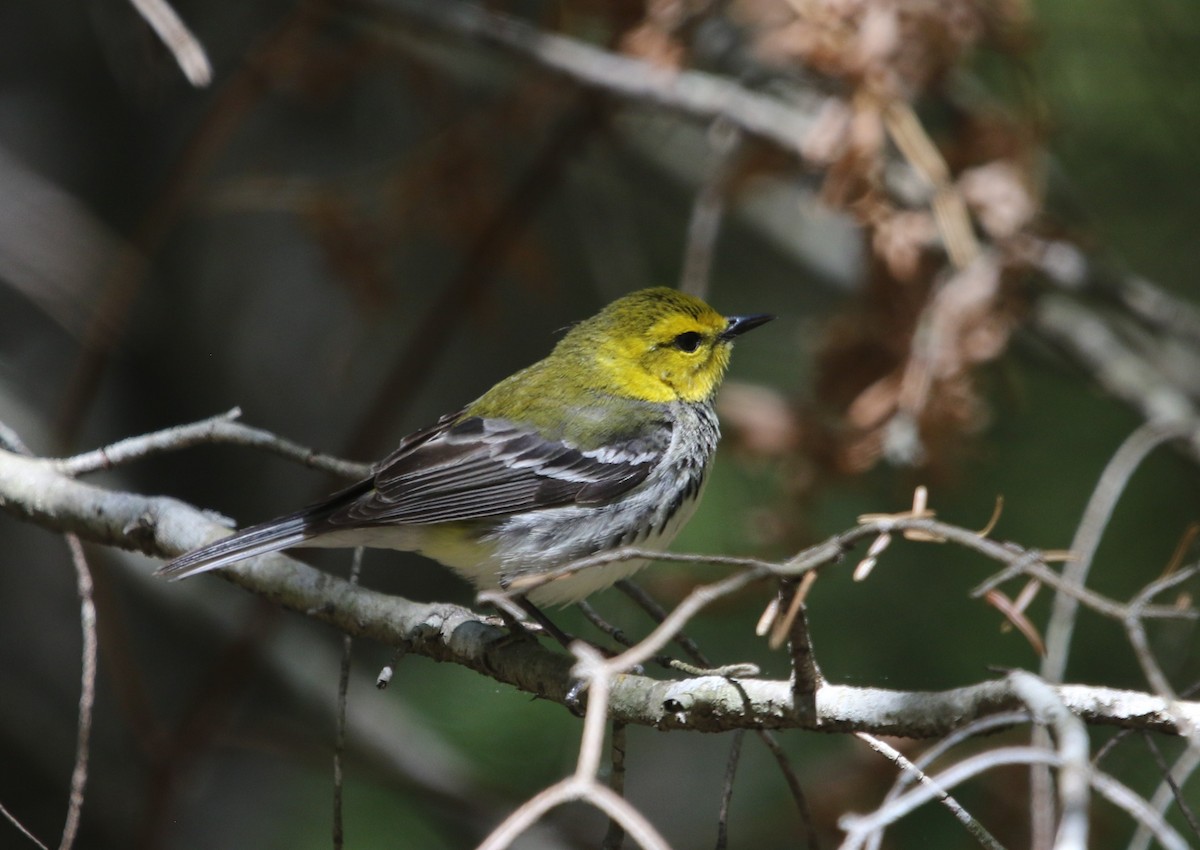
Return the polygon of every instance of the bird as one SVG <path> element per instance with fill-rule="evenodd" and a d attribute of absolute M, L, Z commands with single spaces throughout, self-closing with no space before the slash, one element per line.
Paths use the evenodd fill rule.
<path fill-rule="evenodd" d="M 547 357 L 505 378 L 468 405 L 407 436 L 361 480 L 295 512 L 241 530 L 166 563 L 155 574 L 175 581 L 274 551 L 306 547 L 372 547 L 417 552 L 458 572 L 481 590 L 503 590 L 586 557 L 629 545 L 662 552 L 692 515 L 704 489 L 720 435 L 713 402 L 726 372 L 734 339 L 776 317 L 766 314 L 724 316 L 701 299 L 664 286 L 628 293 L 567 330 Z M 516 596 L 532 608 L 572 604 L 633 574 L 648 562 L 643 558 L 602 564 L 551 580 Z"/>

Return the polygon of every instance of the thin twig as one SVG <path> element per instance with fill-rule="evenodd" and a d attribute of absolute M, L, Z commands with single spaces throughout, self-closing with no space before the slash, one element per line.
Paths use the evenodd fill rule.
<path fill-rule="evenodd" d="M 744 739 L 744 730 L 739 730 L 733 733 L 725 774 L 722 783 L 722 792 L 718 811 L 717 834 L 715 845 L 715 850 L 726 850 L 728 843 L 728 820 L 737 769 L 741 759 L 742 746 Z"/>
<path fill-rule="evenodd" d="M 749 568 L 758 572 L 764 577 L 774 571 L 785 569 L 787 565 L 755 558 L 663 552 L 637 547 L 622 547 L 578 559 L 559 568 L 542 573 L 523 576 L 514 580 L 507 586 L 506 591 L 509 595 L 525 594 L 533 589 L 574 574 L 606 564 L 634 560 L 655 560 L 667 563 L 705 564 Z"/>
<path fill-rule="evenodd" d="M 793 798 L 805 832 L 806 846 L 811 850 L 818 850 L 818 840 L 806 796 L 787 754 L 770 731 L 756 728 L 757 735 L 775 759 Z M 648 614 L 656 623 L 661 623 L 666 618 L 667 612 L 659 603 L 632 580 L 624 579 L 615 585 Z M 682 632 L 675 637 L 675 642 L 701 666 L 712 668 L 713 663 L 694 640 Z"/>
<path fill-rule="evenodd" d="M 1166 850 L 1186 850 L 1187 846 L 1181 835 L 1140 797 L 1126 786 L 1106 774 L 1092 770 L 1090 777 L 1092 787 L 1108 800 L 1123 809 L 1139 822 L 1146 825 Z M 1039 747 L 1006 747 L 968 758 L 932 778 L 938 786 L 949 789 L 984 771 L 1017 764 L 1059 766 L 1059 755 Z M 891 804 L 867 816 L 842 816 L 838 825 L 848 833 L 841 850 L 855 850 L 863 845 L 865 836 L 897 820 L 934 797 L 936 793 L 925 787 L 919 787 L 899 798 Z"/>
<path fill-rule="evenodd" d="M 613 792 L 619 796 L 624 796 L 626 768 L 625 762 L 627 738 L 626 724 L 613 720 L 610 744 L 610 767 L 609 786 Z M 621 850 L 626 832 L 618 820 L 610 818 L 608 829 L 601 844 L 601 850 Z"/>
<path fill-rule="evenodd" d="M 267 431 L 236 422 L 241 415 L 241 409 L 236 407 L 224 413 L 199 421 L 125 439 L 99 449 L 56 461 L 59 468 L 67 475 L 76 476 L 107 469 L 155 454 L 205 444 L 230 444 L 264 449 L 309 467 L 347 478 L 360 478 L 370 473 L 369 465 L 344 460 L 320 453 Z"/>
<path fill-rule="evenodd" d="M 625 647 L 633 646 L 634 641 L 624 633 L 624 631 L 607 621 L 588 600 L 577 601 L 576 606 L 584 616 L 593 626 L 619 644 Z"/>
<path fill-rule="evenodd" d="M 1140 624 L 1147 616 L 1145 612 L 1152 608 L 1148 601 L 1158 595 L 1189 580 L 1200 571 L 1200 563 L 1190 567 L 1165 574 L 1141 589 L 1127 607 L 1126 619 L 1127 625 Z M 1153 663 L 1152 668 L 1144 671 L 1153 688 L 1162 696 L 1175 699 L 1175 691 L 1158 665 Z M 1141 633 L 1143 642 L 1145 637 L 1144 629 Z M 1149 649 L 1147 644 L 1145 648 L 1149 656 Z M 1175 606 L 1166 606 L 1169 611 Z"/>
<path fill-rule="evenodd" d="M 721 118 L 744 131 L 766 139 L 803 160 L 808 153 L 807 137 L 817 122 L 818 103 L 804 104 L 761 94 L 718 75 L 691 70 L 667 69 L 559 34 L 543 31 L 522 21 L 472 4 L 448 0 L 432 4 L 406 0 L 378 0 L 364 4 L 369 8 L 392 11 L 423 24 L 454 35 L 501 47 L 578 83 L 611 94 L 637 100 L 706 121 Z M 379 32 L 379 15 L 361 21 L 373 32 Z"/>
<path fill-rule="evenodd" d="M 1200 764 L 1200 751 L 1193 746 L 1182 755 L 1174 768 L 1168 765 L 1153 736 L 1148 732 L 1142 731 L 1142 737 L 1161 775 L 1164 789 L 1168 791 L 1199 845 L 1200 843 L 1200 820 L 1185 797 L 1176 773 L 1185 778 Z M 1150 805 L 1156 805 L 1159 796 L 1157 792 Z M 1161 807 L 1156 807 L 1160 812 L 1165 810 Z"/>
<path fill-rule="evenodd" d="M 737 676 L 757 675 L 759 671 L 757 665 L 741 664 L 726 665 L 718 667 L 709 665 L 697 666 L 666 655 L 658 655 L 653 658 L 655 663 L 666 669 L 680 671 L 690 676 L 718 675 Z M 575 604 L 588 620 L 599 630 L 610 637 L 626 649 L 637 644 L 621 630 L 602 617 L 591 604 L 584 600 Z M 686 636 L 680 634 L 675 641 L 687 640 Z"/>
<path fill-rule="evenodd" d="M 59 850 L 70 850 L 76 838 L 87 784 L 91 733 L 96 680 L 98 643 L 96 624 L 96 614 L 91 573 L 81 542 L 76 535 L 68 533 L 65 537 L 76 573 L 77 591 L 80 603 L 80 618 L 82 633 L 82 664 L 75 763 L 71 778 L 69 803 Z"/>
<path fill-rule="evenodd" d="M 1034 675 L 1023 671 L 1013 671 L 1008 677 L 1017 695 L 1028 707 L 1036 722 L 1053 729 L 1059 757 L 1058 792 L 1061 814 L 1054 846 L 1059 850 L 1085 850 L 1087 845 L 1089 816 L 1089 790 L 1091 767 L 1088 756 L 1090 746 L 1087 733 L 1081 720 L 1069 711 L 1054 688 Z"/>
<path fill-rule="evenodd" d="M 1200 765 L 1200 748 L 1193 745 L 1182 752 L 1173 767 L 1164 773 L 1164 779 L 1150 801 L 1149 806 L 1160 815 L 1165 812 L 1172 800 L 1176 799 L 1175 794 L 1178 783 L 1184 782 Z M 1129 850 L 1148 850 L 1153 834 L 1148 822 L 1142 821 L 1130 842 Z M 1188 816 L 1186 821 L 1195 832 L 1195 818 Z M 1185 816 L 1188 811 L 1185 806 Z"/>
<path fill-rule="evenodd" d="M 910 787 L 928 768 L 932 763 L 958 744 L 977 735 L 987 733 L 993 730 L 1029 721 L 1030 717 L 1028 711 L 1001 713 L 980 718 L 954 731 L 923 752 L 912 763 L 920 773 L 903 770 L 898 772 L 892 786 L 884 798 L 884 803 L 889 803 Z M 882 842 L 883 834 L 882 830 L 870 835 L 864 846 L 864 850 L 878 850 Z"/>
<path fill-rule="evenodd" d="M 595 806 L 620 823 L 622 828 L 642 847 L 648 850 L 670 850 L 665 840 L 643 816 L 623 798 L 597 781 L 609 705 L 609 698 L 612 676 L 620 667 L 602 658 L 593 648 L 582 642 L 575 642 L 571 647 L 578 660 L 571 674 L 588 685 L 588 700 L 578 762 L 573 775 L 529 799 L 508 816 L 479 846 L 478 850 L 503 850 L 553 807 L 575 800 L 583 800 Z"/>
<path fill-rule="evenodd" d="M 1020 574 L 1028 575 L 1101 615 L 1122 622 L 1128 619 L 1132 610 L 1130 605 L 1118 602 L 1080 585 L 1073 584 L 1067 579 L 1049 569 L 1041 559 L 1042 553 L 1032 550 L 1024 556 L 1016 559 L 1005 568 L 971 590 L 971 595 L 975 597 L 984 595 L 998 584 Z M 1141 606 L 1138 612 L 1139 619 L 1197 619 L 1200 615 L 1196 610 L 1166 605 L 1146 605 Z"/>
<path fill-rule="evenodd" d="M 637 584 L 629 579 L 623 579 L 615 585 L 632 600 L 656 623 L 661 623 L 667 614 L 666 610 Z M 675 637 L 675 643 L 699 665 L 703 667 L 711 668 L 715 666 L 708 656 L 701 649 L 698 644 L 687 635 L 682 632 Z"/>
<path fill-rule="evenodd" d="M 800 817 L 805 837 L 805 846 L 810 850 L 819 850 L 819 842 L 810 807 L 803 789 L 786 753 L 772 732 L 762 729 L 757 729 L 758 737 L 773 755 L 789 789 Z"/>
<path fill-rule="evenodd" d="M 994 850 L 1004 850 L 1003 846 L 994 838 L 989 831 L 954 798 L 900 752 L 876 737 L 866 733 L 859 732 L 855 735 L 876 752 L 883 756 L 897 766 L 901 772 L 911 777 L 913 782 L 928 786 L 937 800 L 945 806 L 980 846 Z"/>
<path fill-rule="evenodd" d="M 33 456 L 33 454 L 23 441 L 18 432 L 6 423 L 0 421 L 0 447 L 14 453 L 29 456 Z"/>
<path fill-rule="evenodd" d="M 1143 612 L 1148 606 L 1149 600 L 1158 594 L 1191 578 L 1200 570 L 1200 565 L 1170 574 L 1151 583 L 1136 596 L 1129 606 L 1124 625 L 1128 636 L 1144 674 L 1154 691 L 1171 704 L 1178 702 L 1178 696 L 1151 650 L 1143 621 Z M 1194 745 L 1199 743 L 1195 737 L 1197 730 L 1191 729 L 1187 733 L 1193 740 Z M 1187 728 L 1187 722 L 1180 717 L 1181 728 Z"/>
<path fill-rule="evenodd" d="M 684 292 L 703 298 L 707 296 L 712 260 L 724 213 L 734 161 L 740 146 L 740 131 L 735 127 L 719 119 L 710 126 L 708 135 L 714 158 L 706 178 L 695 196 L 689 220 L 679 289 Z"/>
<path fill-rule="evenodd" d="M 1046 652 L 1042 660 L 1040 673 L 1043 680 L 1052 683 L 1061 682 L 1064 676 L 1079 605 L 1078 592 L 1084 589 L 1091 566 L 1102 536 L 1130 477 L 1149 453 L 1161 444 L 1173 438 L 1187 436 L 1195 431 L 1195 424 L 1163 425 L 1152 423 L 1138 428 L 1121 446 L 1106 466 L 1086 507 L 1070 548 L 1076 557 L 1064 566 L 1061 586 L 1057 588 L 1046 633 Z M 1051 820 L 1048 772 L 1044 767 L 1033 767 L 1030 779 L 1032 846 L 1037 850 L 1049 843 L 1049 825 Z M 1047 744 L 1044 734 L 1034 737 L 1036 743 Z"/>
<path fill-rule="evenodd" d="M 343 801 L 344 794 L 343 771 L 343 762 L 346 740 L 346 708 L 352 658 L 353 636 L 345 633 L 342 640 L 342 651 L 337 694 L 335 740 L 333 764 L 333 813 L 332 836 L 334 850 L 342 850 L 344 843 Z M 353 552 L 350 574 L 348 580 L 350 586 L 357 586 L 360 578 L 364 551 L 363 547 L 356 547 Z"/>
<path fill-rule="evenodd" d="M 59 850 L 70 850 L 77 836 L 88 779 L 88 768 L 90 757 L 90 738 L 93 721 L 98 655 L 97 619 L 91 571 L 79 536 L 67 532 L 64 536 L 76 575 L 76 589 L 80 604 L 81 648 L 81 681 L 77 723 L 76 749 L 70 784 L 70 792 Z M 0 440 L 14 452 L 27 457 L 31 454 L 17 432 L 0 422 Z M 0 811 L 24 834 L 40 847 L 46 847 L 4 808 L 0 805 Z"/>
<path fill-rule="evenodd" d="M 1030 318 L 1034 330 L 1065 350 L 1108 394 L 1132 408 L 1151 426 L 1172 423 L 1191 423 L 1187 446 L 1193 458 L 1200 456 L 1200 412 L 1187 389 L 1166 373 L 1153 357 L 1122 337 L 1098 310 L 1063 294 L 1047 293 L 1037 299 Z"/>
<path fill-rule="evenodd" d="M 1079 588 L 1084 587 L 1101 538 L 1129 479 L 1149 453 L 1164 442 L 1195 433 L 1195 423 L 1169 425 L 1149 424 L 1140 427 L 1123 443 L 1103 471 L 1081 520 L 1070 548 L 1077 558 L 1065 566 L 1062 577 L 1066 584 Z M 1060 589 L 1056 594 L 1050 620 L 1046 630 L 1046 653 L 1041 666 L 1041 678 L 1052 683 L 1062 682 L 1078 604 L 1077 599 Z"/>
<path fill-rule="evenodd" d="M 791 601 L 799 603 L 791 615 L 789 627 L 787 632 L 788 648 L 797 705 L 803 705 L 804 709 L 810 711 L 815 710 L 815 696 L 824 680 L 816 659 L 807 618 L 807 613 L 802 600 L 804 595 L 800 587 L 794 582 L 781 582 L 781 592 L 786 596 L 789 588 L 793 597 Z M 801 580 L 800 584 L 817 574 L 809 572 Z"/>
<path fill-rule="evenodd" d="M 49 848 L 26 828 L 3 804 L 0 804 L 0 814 L 11 823 L 14 827 L 40 850 L 49 850 Z"/>
<path fill-rule="evenodd" d="M 172 7 L 164 0 L 129 0 L 173 55 L 185 76 L 194 87 L 205 87 L 212 81 L 212 69 L 205 51 L 198 39 L 193 35 Z"/>

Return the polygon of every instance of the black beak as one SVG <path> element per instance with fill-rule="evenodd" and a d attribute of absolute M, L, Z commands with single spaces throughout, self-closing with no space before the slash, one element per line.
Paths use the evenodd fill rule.
<path fill-rule="evenodd" d="M 732 316 L 727 319 L 728 323 L 726 328 L 720 335 L 721 340 L 731 340 L 735 337 L 760 326 L 772 320 L 777 317 L 769 314 L 755 314 L 742 316 Z"/>

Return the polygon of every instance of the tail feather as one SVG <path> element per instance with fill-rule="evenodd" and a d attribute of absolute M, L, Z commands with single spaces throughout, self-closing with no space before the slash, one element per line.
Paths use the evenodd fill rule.
<path fill-rule="evenodd" d="M 372 486 L 372 479 L 365 479 L 328 497 L 324 500 L 294 513 L 255 525 L 198 549 L 191 551 L 159 568 L 154 574 L 174 581 L 223 567 L 248 558 L 300 545 L 333 530 L 325 523 L 332 515 L 370 490 Z"/>
<path fill-rule="evenodd" d="M 313 536 L 309 518 L 302 514 L 294 514 L 247 528 L 230 536 L 188 553 L 164 565 L 154 574 L 172 580 L 177 580 L 226 566 L 244 559 L 296 546 Z"/>

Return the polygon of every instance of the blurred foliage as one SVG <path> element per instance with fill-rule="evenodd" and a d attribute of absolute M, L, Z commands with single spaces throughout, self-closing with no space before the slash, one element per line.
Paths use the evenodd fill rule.
<path fill-rule="evenodd" d="M 369 457 L 548 350 L 558 329 L 627 290 L 679 280 L 696 191 L 721 167 L 707 128 L 668 112 L 584 93 L 508 54 L 396 21 L 376 3 L 175 3 L 215 61 L 211 89 L 189 89 L 169 55 L 127 4 L 3 4 L 0 10 L 0 366 L 0 414 L 39 454 L 63 453 L 241 406 L 248 422 L 325 450 Z M 863 166 L 894 151 L 865 144 L 819 171 L 743 139 L 707 292 L 719 310 L 778 312 L 781 321 L 738 347 L 725 409 L 728 436 L 702 508 L 674 549 L 778 557 L 851 526 L 861 512 L 905 510 L 917 484 L 929 484 L 940 518 L 982 528 L 1001 494 L 1006 504 L 995 536 L 1045 548 L 1066 548 L 1100 469 L 1140 419 L 1020 325 L 1026 292 L 991 303 L 995 350 L 971 360 L 935 393 L 925 433 L 930 464 L 914 468 L 881 461 L 882 420 L 856 431 L 843 417 L 882 375 L 899 374 L 933 277 L 919 222 L 862 187 Z M 93 548 L 103 651 L 92 769 L 81 847 L 328 847 L 335 634 L 294 615 L 274 612 L 215 579 L 159 587 L 145 558 Z M 901 76 L 878 84 L 926 93 L 916 104 L 954 168 L 1002 152 L 1047 178 L 1037 226 L 1069 234 L 1111 261 L 1195 302 L 1200 245 L 1188 232 L 1200 182 L 1196 145 L 1200 82 L 1192 71 L 1200 7 L 1186 1 L 949 3 L 978 37 L 912 52 Z M 351 701 L 389 733 L 351 739 L 346 823 L 351 847 L 470 848 L 513 806 L 572 769 L 580 730 L 575 717 L 464 670 L 407 658 L 382 696 L 371 684 L 389 649 L 357 646 Z M 831 681 L 924 690 L 984 679 L 990 666 L 1036 668 L 1034 651 L 970 590 L 992 569 L 952 547 L 898 542 L 861 585 L 840 567 L 822 574 L 809 601 L 817 657 Z M 62 828 L 74 736 L 79 648 L 77 604 L 64 548 L 54 537 L 0 515 L 0 801 L 47 842 Z M 708 67 L 764 89 L 817 79 L 815 89 L 843 92 L 868 78 L 835 43 L 814 44 L 776 22 L 782 3 L 731 3 L 763 80 L 714 47 L 721 32 L 671 30 L 663 4 L 579 2 L 492 4 L 533 22 L 661 63 Z M 97 479 L 112 486 L 176 496 L 246 521 L 277 514 L 331 488 L 320 476 L 246 449 L 209 447 L 147 460 Z M 1097 590 L 1125 599 L 1162 570 L 1200 504 L 1195 462 L 1162 450 L 1136 475 L 1108 533 L 1094 575 Z M 679 848 L 712 845 L 728 740 L 629 729 L 629 795 Z M 788 732 L 780 738 L 796 764 L 825 846 L 835 846 L 837 815 L 871 808 L 891 783 L 892 768 L 851 738 Z M 796 846 L 797 815 L 770 757 L 749 737 L 732 804 L 731 848 Z M 771 589 L 759 586 L 702 614 L 690 631 L 719 662 L 755 660 L 771 675 L 786 675 L 786 661 L 752 634 Z M 1082 615 L 1069 679 L 1144 688 L 1126 639 L 1113 623 Z M 422 599 L 471 600 L 462 583 L 418 558 L 371 553 L 364 578 L 373 587 Z M 1024 772 L 1010 771 L 962 796 L 1010 847 L 1025 843 Z M 595 846 L 604 823 L 580 806 L 558 813 L 521 847 Z M 888 847 L 960 847 L 965 837 L 944 812 L 929 807 L 891 834 Z M 721 570 L 667 565 L 645 573 L 645 587 L 668 603 Z M 1178 683 L 1195 679 L 1200 663 L 1190 626 L 1155 630 Z M 632 634 L 649 624 L 611 592 L 596 605 Z M 1122 815 L 1100 816 L 1093 846 L 1115 846 L 1132 830 Z M 1113 754 L 1141 791 L 1158 781 L 1143 755 Z M 915 3 L 913 13 L 939 20 L 939 3 Z M 993 125 L 953 104 L 982 104 Z M 1050 602 L 1044 592 L 1030 615 L 1043 623 Z M 565 628 L 586 631 L 576 612 L 561 613 Z M 343 556 L 318 561 L 341 572 Z"/>

